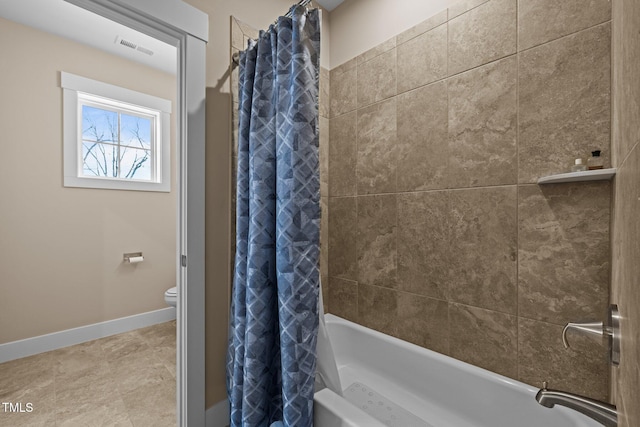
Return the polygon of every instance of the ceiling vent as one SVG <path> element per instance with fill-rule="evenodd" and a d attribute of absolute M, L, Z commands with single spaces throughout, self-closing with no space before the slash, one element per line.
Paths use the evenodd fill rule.
<path fill-rule="evenodd" d="M 115 44 L 124 46 L 138 51 L 147 55 L 151 56 L 155 53 L 153 51 L 142 46 L 140 46 L 135 43 L 125 39 L 119 36 L 117 36 L 115 42 Z"/>
<path fill-rule="evenodd" d="M 122 45 L 132 49 L 136 49 L 137 48 L 137 44 L 134 43 L 122 38 L 119 36 L 118 36 L 115 41 L 116 44 Z"/>
<path fill-rule="evenodd" d="M 155 53 L 151 50 L 141 46 L 138 46 L 137 49 L 138 51 L 148 55 L 151 56 Z"/>

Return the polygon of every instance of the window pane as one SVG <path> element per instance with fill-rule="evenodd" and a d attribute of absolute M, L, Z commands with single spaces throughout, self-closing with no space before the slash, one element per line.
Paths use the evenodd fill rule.
<path fill-rule="evenodd" d="M 117 113 L 111 111 L 85 105 L 82 108 L 82 136 L 83 140 L 89 140 L 101 142 L 117 142 L 118 138 L 118 122 Z"/>
<path fill-rule="evenodd" d="M 86 176 L 113 177 L 117 177 L 117 172 L 118 150 L 117 146 L 91 142 L 83 142 L 83 175 Z"/>
<path fill-rule="evenodd" d="M 121 166 L 121 178 L 140 180 L 151 180 L 151 168 L 152 160 L 150 151 L 146 150 L 122 146 L 120 162 Z"/>
<path fill-rule="evenodd" d="M 144 118 L 136 116 L 124 114 L 121 114 L 121 144 L 123 145 L 147 149 L 151 149 L 151 134 L 152 120 L 149 118 Z"/>

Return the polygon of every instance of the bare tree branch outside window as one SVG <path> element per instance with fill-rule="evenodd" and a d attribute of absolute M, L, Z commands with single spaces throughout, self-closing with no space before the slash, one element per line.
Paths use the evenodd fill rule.
<path fill-rule="evenodd" d="M 84 174 L 89 176 L 147 180 L 151 179 L 150 172 L 151 148 L 151 131 L 152 119 L 90 106 L 83 105 L 83 128 L 82 132 L 83 154 L 83 166 Z"/>

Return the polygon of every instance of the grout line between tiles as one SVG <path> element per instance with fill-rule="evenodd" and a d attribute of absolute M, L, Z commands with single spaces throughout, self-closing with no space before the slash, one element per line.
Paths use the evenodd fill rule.
<path fill-rule="evenodd" d="M 451 141 L 449 125 L 450 119 L 449 115 L 450 111 L 451 95 L 449 84 L 449 77 L 444 80 L 446 87 L 447 100 L 446 111 L 446 173 L 445 175 L 446 179 L 445 183 L 447 187 L 452 183 L 451 174 L 451 149 Z M 448 190 L 445 194 L 446 202 L 446 208 L 447 216 L 445 220 L 447 228 L 447 242 L 445 259 L 451 260 L 451 241 L 452 237 L 451 214 L 451 194 Z M 449 43 L 450 39 L 449 8 L 447 8 L 445 55 L 445 73 L 448 77 L 449 71 Z M 446 293 L 448 321 L 450 321 L 449 314 L 451 306 L 450 304 L 451 296 L 452 281 L 448 279 L 446 287 Z M 451 338 L 451 327 L 449 322 L 448 325 L 448 334 L 447 338 L 450 344 Z"/>
<path fill-rule="evenodd" d="M 587 31 L 596 27 L 611 23 L 611 20 L 609 20 L 589 27 L 557 38 L 523 50 L 519 50 L 519 34 L 516 26 L 516 51 L 492 60 L 464 70 L 449 75 L 448 64 L 448 57 L 447 60 L 447 75 L 444 77 L 416 87 L 403 91 L 396 90 L 397 94 L 361 107 L 357 106 L 353 109 L 332 117 L 332 118 L 339 117 L 343 115 L 387 101 L 395 96 L 399 96 L 425 87 L 437 83 L 460 76 L 460 75 L 502 60 L 518 55 L 520 53 L 528 51 L 548 44 L 579 33 L 585 31 Z M 447 52 L 448 50 L 449 30 L 447 26 Z"/>
<path fill-rule="evenodd" d="M 396 48 L 411 41 L 414 40 L 419 37 L 444 25 L 448 25 L 449 19 L 447 18 L 444 22 L 418 34 L 398 44 L 396 44 Z M 419 24 L 416 25 L 420 25 L 420 22 Z M 409 29 L 410 30 L 405 30 L 407 31 L 411 30 Z M 403 33 L 398 34 L 399 35 Z M 426 18 L 429 19 L 431 18 Z"/>
<path fill-rule="evenodd" d="M 481 3 L 468 9 L 461 13 L 460 13 L 454 17 L 451 18 L 450 19 L 448 15 L 448 21 L 454 20 L 455 19 L 465 14 L 482 6 L 489 2 L 491 0 L 486 0 Z M 449 13 L 449 7 L 447 10 L 447 13 Z"/>
<path fill-rule="evenodd" d="M 635 149 L 640 149 L 640 138 L 639 140 L 635 142 L 625 155 L 624 159 L 622 161 L 617 167 L 618 170 L 622 168 L 625 164 L 626 163 L 628 158 L 632 155 Z"/>
<path fill-rule="evenodd" d="M 558 37 L 530 47 L 520 50 L 519 47 L 519 41 L 518 39 L 517 50 L 520 53 L 535 49 L 549 44 L 571 36 L 577 35 L 578 33 L 585 32 L 597 27 L 613 23 L 611 19 L 592 25 L 586 28 L 581 29 Z"/>
<path fill-rule="evenodd" d="M 504 184 L 487 186 L 467 187 L 433 189 L 421 190 L 413 190 L 390 192 L 359 194 L 330 196 L 328 197 L 338 199 L 343 198 L 364 197 L 383 196 L 387 196 L 401 194 L 421 194 L 425 193 L 448 192 L 489 189 L 504 188 L 511 188 L 515 186 L 524 186 L 528 185 L 535 186 L 539 184 L 533 183 L 513 183 L 511 184 Z"/>
<path fill-rule="evenodd" d="M 520 245 L 519 205 L 520 188 L 517 184 L 516 189 L 515 218 L 516 218 L 516 246 L 515 251 L 516 263 L 515 267 L 516 271 L 515 280 L 516 299 L 515 302 L 516 324 L 516 372 L 517 378 L 521 378 L 520 353 L 520 309 L 519 304 L 520 294 L 519 277 L 520 273 L 519 269 L 520 261 L 519 251 Z M 516 60 L 516 119 L 516 129 L 515 135 L 516 141 L 516 180 L 518 180 L 520 169 L 520 164 L 519 123 L 520 119 L 519 115 L 520 109 L 520 53 L 518 49 L 520 45 L 520 30 L 519 26 L 520 0 L 516 1 Z"/>
<path fill-rule="evenodd" d="M 450 305 L 454 304 L 455 305 L 463 306 L 495 313 L 517 318 L 518 316 L 515 314 L 488 308 L 476 306 L 456 301 L 449 299 L 445 299 L 407 291 L 396 288 L 382 286 L 378 285 L 370 284 L 366 284 L 366 286 L 370 286 L 376 288 L 384 290 L 392 291 L 423 298 L 426 298 L 437 301 L 444 302 Z M 538 321 L 535 319 L 528 319 L 533 320 Z M 341 280 L 347 280 L 346 278 Z M 549 323 L 548 321 L 543 323 Z M 556 325 L 558 324 L 550 323 Z"/>
<path fill-rule="evenodd" d="M 360 317 L 359 303 L 360 287 L 359 278 L 358 241 L 359 236 L 358 225 L 359 224 L 358 217 L 358 199 L 356 198 L 354 202 L 356 211 L 355 219 L 356 239 L 355 250 L 356 254 L 355 259 L 355 265 L 356 291 L 356 310 L 355 317 L 358 321 L 359 324 L 363 321 Z M 357 142 L 357 135 L 356 140 Z"/>

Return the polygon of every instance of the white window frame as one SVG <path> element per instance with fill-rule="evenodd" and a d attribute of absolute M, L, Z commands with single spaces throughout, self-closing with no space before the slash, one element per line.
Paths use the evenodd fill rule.
<path fill-rule="evenodd" d="M 61 72 L 61 86 L 63 90 L 64 178 L 63 183 L 64 187 L 75 187 L 103 189 L 167 192 L 171 192 L 171 148 L 170 127 L 171 101 L 65 72 Z M 86 100 L 107 104 L 117 105 L 128 104 L 127 108 L 133 111 L 143 109 L 148 113 L 149 109 L 158 113 L 154 131 L 155 135 L 154 159 L 151 181 L 109 177 L 93 177 L 83 175 L 82 154 L 82 108 Z"/>

